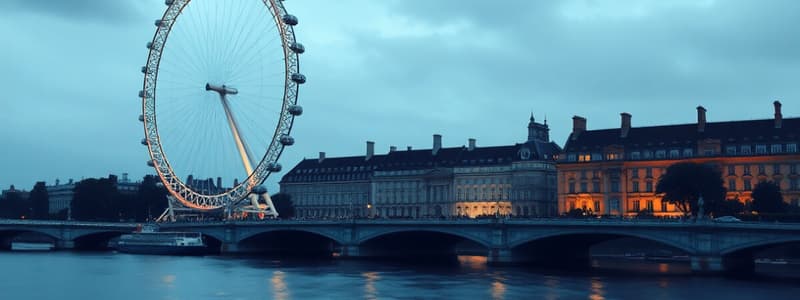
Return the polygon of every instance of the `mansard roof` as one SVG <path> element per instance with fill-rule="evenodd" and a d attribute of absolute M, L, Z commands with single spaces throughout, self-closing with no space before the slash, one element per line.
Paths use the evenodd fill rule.
<path fill-rule="evenodd" d="M 707 122 L 703 132 L 698 132 L 698 123 L 641 127 L 632 127 L 626 137 L 621 137 L 621 128 L 594 130 L 590 130 L 579 133 L 573 140 L 574 133 L 570 134 L 564 148 L 564 152 L 576 152 L 597 150 L 607 146 L 616 145 L 635 148 L 668 147 L 675 145 L 684 145 L 688 143 L 694 144 L 698 141 L 709 139 L 719 140 L 723 144 L 750 144 L 795 141 L 800 140 L 800 118 L 783 118 L 781 128 L 775 128 L 775 119 L 769 119 L 717 122 Z"/>
<path fill-rule="evenodd" d="M 528 160 L 548 160 L 553 161 L 562 148 L 553 142 L 531 141 L 525 143 L 506 146 L 482 147 L 476 147 L 470 151 L 466 146 L 446 148 L 442 148 L 434 155 L 431 149 L 403 150 L 397 150 L 384 154 L 374 155 L 368 160 L 363 156 L 338 157 L 324 158 L 321 162 L 318 158 L 306 159 L 302 160 L 282 178 L 282 182 L 286 181 L 291 176 L 308 174 L 319 175 L 351 175 L 351 178 L 361 178 L 366 179 L 366 174 L 376 171 L 415 170 L 448 167 L 481 166 L 510 164 L 515 161 Z M 521 155 L 522 150 L 526 148 L 529 154 L 525 160 Z M 328 181 L 323 179 L 313 181 Z"/>

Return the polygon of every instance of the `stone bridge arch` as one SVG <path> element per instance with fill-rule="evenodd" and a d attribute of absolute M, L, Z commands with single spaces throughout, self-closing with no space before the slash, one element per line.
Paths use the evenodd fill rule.
<path fill-rule="evenodd" d="M 541 233 L 533 233 L 529 236 L 522 236 L 512 240 L 510 239 L 508 243 L 508 247 L 513 249 L 526 244 L 553 238 L 575 236 L 596 236 L 603 237 L 600 242 L 621 238 L 629 237 L 658 243 L 680 250 L 689 254 L 693 254 L 698 251 L 691 245 L 690 237 L 683 232 L 685 236 L 675 238 L 674 233 L 668 232 L 663 236 L 655 235 L 651 232 L 640 232 L 628 230 L 612 229 L 602 229 L 595 228 L 591 229 L 564 230 Z"/>
<path fill-rule="evenodd" d="M 476 234 L 473 230 L 472 234 L 462 230 L 454 230 L 446 228 L 441 229 L 439 228 L 411 227 L 406 228 L 395 228 L 387 229 L 365 230 L 361 230 L 354 240 L 352 244 L 360 245 L 374 239 L 389 235 L 403 233 L 424 232 L 440 234 L 453 236 L 461 238 L 465 240 L 473 242 L 487 248 L 491 248 L 492 244 L 488 234 L 480 234 Z"/>
<path fill-rule="evenodd" d="M 794 243 L 800 244 L 800 235 L 791 235 L 787 236 L 761 239 L 739 243 L 720 249 L 720 254 L 723 256 L 728 256 L 746 253 L 750 255 L 754 254 L 759 251 L 778 246 Z"/>
<path fill-rule="evenodd" d="M 236 253 L 255 253 L 289 255 L 331 256 L 341 248 L 347 241 L 343 240 L 340 234 L 336 234 L 342 229 L 313 228 L 295 227 L 260 227 L 238 232 L 235 242 Z"/>

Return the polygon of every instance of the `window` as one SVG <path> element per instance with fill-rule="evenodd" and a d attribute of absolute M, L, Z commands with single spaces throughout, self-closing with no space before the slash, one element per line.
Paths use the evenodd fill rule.
<path fill-rule="evenodd" d="M 657 152 L 656 150 L 655 158 L 658 159 L 662 159 L 666 157 L 666 151 L 664 150 L 658 150 Z"/>
<path fill-rule="evenodd" d="M 756 154 L 767 154 L 766 145 L 756 145 Z"/>
<path fill-rule="evenodd" d="M 647 200 L 646 203 L 646 210 L 651 211 L 651 213 L 654 209 L 654 205 L 653 200 Z"/>
<path fill-rule="evenodd" d="M 631 171 L 631 177 L 634 178 L 638 178 L 639 176 L 639 169 L 637 168 L 632 168 Z"/>
<path fill-rule="evenodd" d="M 728 168 L 728 175 L 734 175 L 736 174 L 735 169 L 735 165 L 730 165 L 726 168 Z"/>
<path fill-rule="evenodd" d="M 644 151 L 643 154 L 643 158 L 646 159 L 650 159 L 654 156 L 653 155 L 652 151 L 651 151 L 647 150 L 649 151 Z"/>
<path fill-rule="evenodd" d="M 617 153 L 609 153 L 606 155 L 607 159 L 608 160 L 618 160 L 619 158 L 619 154 Z"/>
<path fill-rule="evenodd" d="M 790 167 L 790 174 L 796 174 L 797 172 L 797 165 L 795 164 L 791 164 Z"/>
<path fill-rule="evenodd" d="M 703 151 L 703 155 L 706 156 L 713 156 L 715 153 L 714 149 L 710 148 L 704 148 Z"/>
<path fill-rule="evenodd" d="M 741 146 L 741 154 L 746 155 L 750 155 L 751 153 L 751 146 L 749 145 L 745 145 Z"/>
<path fill-rule="evenodd" d="M 772 169 L 773 167 L 773 174 L 781 174 L 780 168 L 780 164 L 773 164 Z"/>
<path fill-rule="evenodd" d="M 587 171 L 585 170 L 581 170 L 581 177 L 582 179 L 586 179 L 587 177 Z"/>
<path fill-rule="evenodd" d="M 782 145 L 780 144 L 775 144 L 771 145 L 771 153 L 775 154 L 783 152 L 782 151 Z"/>
<path fill-rule="evenodd" d="M 664 212 L 668 211 L 668 205 L 667 207 L 668 202 L 663 200 L 660 201 L 661 207 L 661 211 Z"/>
<path fill-rule="evenodd" d="M 651 178 L 653 173 L 652 170 L 653 169 L 649 167 L 647 168 L 646 169 L 646 177 L 647 177 Z"/>
<path fill-rule="evenodd" d="M 637 160 L 641 159 L 641 153 L 638 151 L 634 151 L 636 152 L 631 152 L 630 158 L 633 160 Z"/>
<path fill-rule="evenodd" d="M 601 161 L 602 159 L 602 155 L 599 153 L 592 153 L 591 156 L 591 160 L 594 161 Z"/>
<path fill-rule="evenodd" d="M 611 199 L 610 202 L 610 209 L 613 211 L 620 211 L 620 203 L 618 199 Z"/>
<path fill-rule="evenodd" d="M 744 190 L 747 191 L 751 191 L 752 189 L 752 185 L 751 180 L 744 180 L 743 182 Z"/>
<path fill-rule="evenodd" d="M 587 184 L 587 182 L 582 182 L 581 181 L 580 186 L 581 193 L 586 193 L 588 189 Z"/>
<path fill-rule="evenodd" d="M 679 150 L 675 149 L 671 150 L 670 150 L 669 154 L 669 158 L 671 159 L 675 159 L 680 157 L 680 153 Z"/>
<path fill-rule="evenodd" d="M 588 154 L 579 154 L 578 159 L 579 162 L 586 162 L 591 161 L 591 156 Z"/>
<path fill-rule="evenodd" d="M 619 192 L 620 190 L 620 184 L 619 180 L 615 180 L 617 179 L 611 181 L 611 192 Z"/>
<path fill-rule="evenodd" d="M 757 174 L 761 175 L 766 174 L 765 169 L 765 165 L 763 164 L 759 164 L 758 167 L 758 171 L 759 173 Z"/>
<path fill-rule="evenodd" d="M 745 165 L 743 166 L 744 174 L 745 175 L 751 175 L 751 169 L 749 165 Z"/>
<path fill-rule="evenodd" d="M 651 181 L 647 181 L 646 184 L 646 192 L 653 192 L 653 182 Z"/>
<path fill-rule="evenodd" d="M 636 193 L 639 192 L 639 181 L 633 181 L 632 184 L 632 192 Z"/>
<path fill-rule="evenodd" d="M 594 183 L 593 181 L 593 192 L 596 193 L 600 193 L 600 183 L 599 181 L 595 181 Z"/>
<path fill-rule="evenodd" d="M 795 143 L 790 143 L 792 144 L 787 144 L 787 149 L 786 151 L 790 153 L 796 153 L 797 151 L 797 144 Z"/>
<path fill-rule="evenodd" d="M 731 191 L 735 191 L 737 190 L 736 185 L 736 179 L 729 179 L 728 182 L 728 190 Z"/>
<path fill-rule="evenodd" d="M 683 151 L 683 157 L 692 157 L 693 155 L 693 149 L 689 148 L 685 148 Z"/>
<path fill-rule="evenodd" d="M 570 162 L 575 162 L 577 159 L 575 154 L 568 154 L 567 156 L 567 160 Z"/>
<path fill-rule="evenodd" d="M 729 155 L 736 155 L 736 146 L 727 146 L 726 149 L 726 154 Z"/>
<path fill-rule="evenodd" d="M 594 210 L 595 212 L 599 212 L 600 210 L 600 202 L 598 201 L 594 201 Z"/>
<path fill-rule="evenodd" d="M 633 211 L 637 211 L 636 212 L 640 211 L 640 201 L 638 200 L 634 200 L 633 202 L 632 200 L 633 207 Z"/>
<path fill-rule="evenodd" d="M 574 194 L 575 192 L 575 181 L 573 180 L 572 179 L 569 183 L 569 193 Z"/>

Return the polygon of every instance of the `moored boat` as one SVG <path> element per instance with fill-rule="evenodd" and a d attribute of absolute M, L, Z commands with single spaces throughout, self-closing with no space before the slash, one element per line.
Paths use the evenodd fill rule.
<path fill-rule="evenodd" d="M 115 248 L 119 251 L 128 253 L 139 254 L 172 255 L 201 255 L 207 253 L 208 248 L 201 233 L 191 232 L 159 232 L 156 225 L 148 225 L 134 233 L 122 235 L 116 243 Z"/>
<path fill-rule="evenodd" d="M 55 248 L 53 242 L 26 242 L 13 241 L 11 244 L 11 251 L 50 251 Z"/>

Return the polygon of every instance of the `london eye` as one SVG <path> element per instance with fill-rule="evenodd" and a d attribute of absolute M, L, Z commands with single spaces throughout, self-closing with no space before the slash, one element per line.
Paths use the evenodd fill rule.
<path fill-rule="evenodd" d="M 294 29 L 299 19 L 285 11 L 282 0 L 165 0 L 166 10 L 161 18 L 154 22 L 156 30 L 151 42 L 147 42 L 148 58 L 141 70 L 144 75 L 143 88 L 138 94 L 142 101 L 142 113 L 139 118 L 144 126 L 143 145 L 147 146 L 150 157 L 148 165 L 153 167 L 170 195 L 171 201 L 187 210 L 202 212 L 225 210 L 229 217 L 234 213 L 278 216 L 277 212 L 262 184 L 270 174 L 282 170 L 278 160 L 284 148 L 295 143 L 290 134 L 295 117 L 302 114 L 302 107 L 297 104 L 298 88 L 307 80 L 299 70 L 299 55 L 305 51 L 304 46 L 295 41 Z"/>

